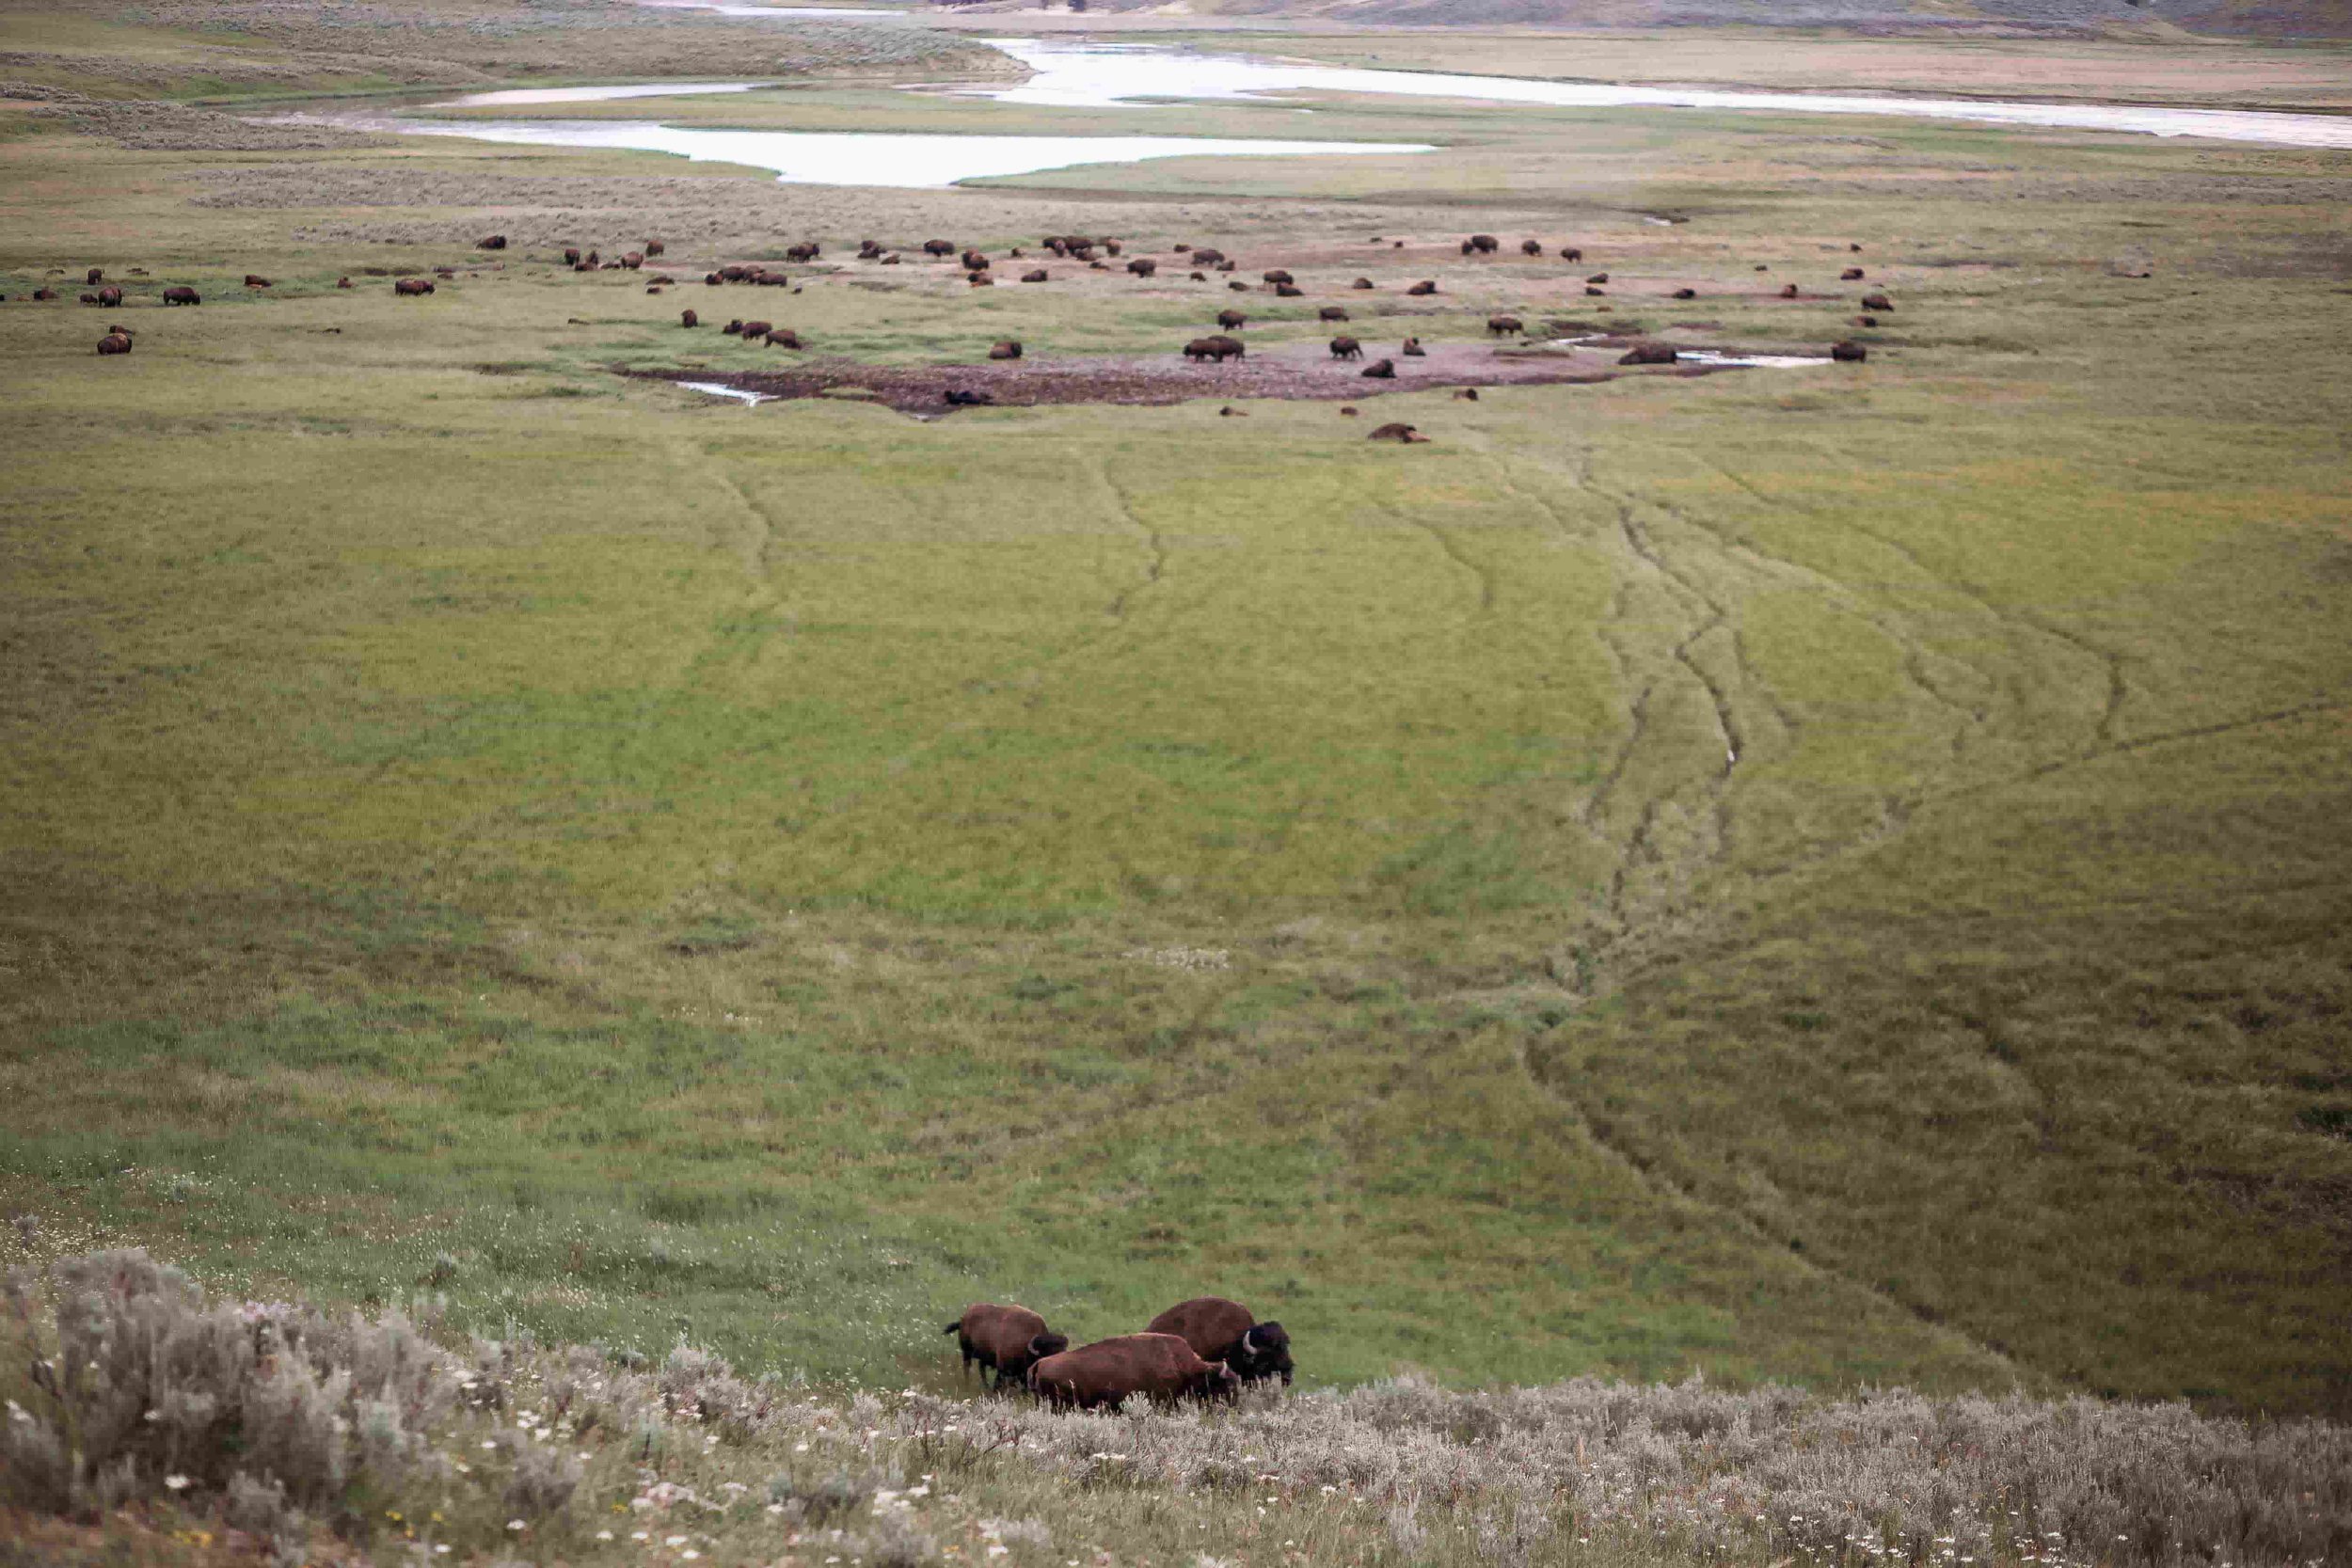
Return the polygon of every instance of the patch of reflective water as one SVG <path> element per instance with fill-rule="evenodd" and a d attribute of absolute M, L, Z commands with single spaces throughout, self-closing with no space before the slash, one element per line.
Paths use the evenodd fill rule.
<path fill-rule="evenodd" d="M 674 384 L 693 391 L 738 401 L 749 406 L 755 406 L 765 402 L 775 400 L 767 394 L 716 383 L 693 381 L 679 381 Z"/>

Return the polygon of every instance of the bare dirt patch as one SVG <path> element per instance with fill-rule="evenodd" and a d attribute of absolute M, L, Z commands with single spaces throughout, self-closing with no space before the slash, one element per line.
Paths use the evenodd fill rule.
<path fill-rule="evenodd" d="M 1429 343 L 1424 357 L 1397 358 L 1394 346 L 1366 342 L 1363 361 L 1337 361 L 1323 343 L 1278 343 L 1221 364 L 1190 362 L 1179 355 L 1042 358 L 947 365 L 871 365 L 845 359 L 815 359 L 769 372 L 721 372 L 686 368 L 624 371 L 634 378 L 712 384 L 779 401 L 859 394 L 904 413 L 932 417 L 970 405 L 1025 406 L 1075 404 L 1170 404 L 1198 400 L 1356 401 L 1398 392 L 1514 385 L 1598 384 L 1628 375 L 1697 376 L 1741 367 L 1683 362 L 1672 366 L 1619 367 L 1624 341 L 1576 347 L 1499 347 L 1471 343 Z M 1361 371 L 1385 356 L 1394 364 L 1393 379 L 1367 378 Z M 950 392 L 982 396 L 981 404 L 949 404 Z"/>

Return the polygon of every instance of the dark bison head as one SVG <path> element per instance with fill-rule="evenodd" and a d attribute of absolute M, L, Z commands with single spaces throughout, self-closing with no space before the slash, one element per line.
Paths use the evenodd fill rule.
<path fill-rule="evenodd" d="M 1242 1381 L 1254 1381 L 1278 1376 L 1286 1387 L 1293 1382 L 1294 1368 L 1288 1334 L 1279 1323 L 1267 1322 L 1253 1325 L 1227 1358 L 1227 1363 Z"/>
<path fill-rule="evenodd" d="M 1230 1403 L 1237 1402 L 1243 1379 L 1229 1363 L 1218 1362 L 1199 1376 L 1196 1386 L 1187 1390 L 1204 1401 L 1216 1401 Z"/>
<path fill-rule="evenodd" d="M 1029 1341 L 1028 1350 L 1032 1362 L 1064 1352 L 1069 1348 L 1069 1337 L 1056 1332 L 1047 1332 L 1035 1337 Z"/>

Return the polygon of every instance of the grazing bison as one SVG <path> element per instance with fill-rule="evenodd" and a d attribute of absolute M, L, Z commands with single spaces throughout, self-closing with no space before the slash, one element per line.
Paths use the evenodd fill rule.
<path fill-rule="evenodd" d="M 773 329 L 773 324 L 761 320 L 743 322 L 738 329 L 741 337 L 748 341 L 763 338 Z"/>
<path fill-rule="evenodd" d="M 1403 341 L 1400 350 L 1401 356 L 1414 357 L 1425 356 L 1425 351 L 1417 337 L 1408 337 Z"/>
<path fill-rule="evenodd" d="M 1391 358 L 1383 357 L 1363 368 L 1359 372 L 1362 377 L 1375 379 L 1394 379 L 1396 372 L 1394 362 Z"/>
<path fill-rule="evenodd" d="M 1780 292 L 1780 297 L 1787 299 L 1794 299 L 1799 297 L 1799 290 L 1798 285 L 1791 283 L 1783 286 Z"/>
<path fill-rule="evenodd" d="M 79 302 L 87 306 L 94 306 L 98 304 L 97 295 L 91 292 L 83 292 L 78 296 Z"/>
<path fill-rule="evenodd" d="M 992 1370 L 1000 1388 L 1009 1380 L 1021 1381 L 1033 1362 L 1069 1349 L 1067 1337 L 1052 1332 L 1041 1316 L 1018 1305 L 974 1304 L 942 1332 L 958 1335 L 965 1374 L 977 1363 L 981 1369 L 981 1382 L 986 1385 Z M 946 400 L 957 406 L 976 400 L 976 395 L 949 392 Z"/>
<path fill-rule="evenodd" d="M 943 394 L 945 404 L 954 407 L 989 405 L 993 404 L 993 394 L 983 390 L 949 389 Z"/>
<path fill-rule="evenodd" d="M 1127 261 L 1126 270 L 1134 276 L 1144 278 L 1152 277 L 1156 272 L 1157 262 L 1152 259 L 1139 257 Z"/>
<path fill-rule="evenodd" d="M 953 255 L 957 248 L 950 241 L 934 239 L 924 242 L 922 248 L 926 254 L 934 258 L 942 258 Z"/>
<path fill-rule="evenodd" d="M 696 328 L 699 325 L 699 318 L 697 312 L 691 309 L 688 309 L 681 311 L 681 326 L 685 328 Z"/>
<path fill-rule="evenodd" d="M 1356 290 L 1366 291 L 1373 290 L 1375 286 L 1370 278 L 1359 277 L 1353 281 L 1351 287 Z"/>
<path fill-rule="evenodd" d="M 663 241 L 658 238 L 654 238 L 644 241 L 643 253 L 648 257 L 664 255 L 666 247 Z"/>
<path fill-rule="evenodd" d="M 1544 253 L 1542 242 L 1533 239 L 1522 241 L 1520 248 L 1523 255 L 1532 258 L 1538 258 Z"/>
<path fill-rule="evenodd" d="M 1246 356 L 1246 348 L 1239 341 L 1220 335 L 1214 335 L 1191 341 L 1182 350 L 1185 357 L 1196 362 L 1205 359 L 1220 364 L 1228 357 L 1241 358 Z"/>
<path fill-rule="evenodd" d="M 1430 439 L 1417 431 L 1416 426 L 1400 422 L 1391 422 L 1378 427 L 1369 433 L 1367 439 L 1376 441 L 1392 441 L 1402 444 L 1425 443 Z"/>
<path fill-rule="evenodd" d="M 801 262 L 816 260 L 821 255 L 821 246 L 814 242 L 800 242 L 787 247 L 786 255 L 788 261 Z"/>
<path fill-rule="evenodd" d="M 407 277 L 395 280 L 394 289 L 395 296 L 422 296 L 436 293 L 436 284 L 432 280 L 420 277 Z"/>
<path fill-rule="evenodd" d="M 1492 255 L 1499 250 L 1499 242 L 1496 237 L 1490 234 L 1473 234 L 1465 243 L 1465 251 L 1482 255 Z"/>
<path fill-rule="evenodd" d="M 1119 1337 L 1043 1357 L 1028 1368 L 1027 1386 L 1041 1400 L 1054 1406 L 1086 1408 L 1115 1405 L 1138 1393 L 1157 1402 L 1171 1403 L 1185 1398 L 1233 1400 L 1240 1381 L 1231 1368 L 1203 1359 L 1183 1338 L 1171 1334 L 1149 1333 Z"/>
<path fill-rule="evenodd" d="M 763 341 L 768 346 L 778 347 L 796 352 L 803 350 L 803 342 L 792 328 L 774 328 L 762 335 Z"/>
<path fill-rule="evenodd" d="M 259 275 L 246 274 L 244 277 L 244 287 L 265 289 L 273 286 L 272 280 Z"/>
<path fill-rule="evenodd" d="M 723 335 L 736 336 L 741 334 L 743 324 L 739 319 L 731 319 L 722 330 Z"/>
<path fill-rule="evenodd" d="M 1573 262 L 1581 262 L 1584 259 L 1582 250 L 1579 246 L 1563 246 L 1558 255 L 1562 260 Z"/>
<path fill-rule="evenodd" d="M 1247 316 L 1242 312 L 1229 309 L 1219 312 L 1216 318 L 1217 326 L 1229 330 L 1238 330 L 1246 327 Z"/>
<path fill-rule="evenodd" d="M 989 350 L 989 358 L 993 360 L 1018 360 L 1024 356 L 1023 346 L 1019 341 L 1009 340 L 997 342 Z"/>
<path fill-rule="evenodd" d="M 477 248 L 494 251 L 501 251 L 507 247 L 507 237 L 502 234 L 490 234 L 478 239 L 475 243 Z"/>
<path fill-rule="evenodd" d="M 1867 361 L 1867 350 L 1864 345 L 1851 341 L 1842 341 L 1832 346 L 1830 356 L 1834 362 L 1859 363 Z"/>
<path fill-rule="evenodd" d="M 1361 344 L 1355 338 L 1347 336 L 1337 336 L 1330 340 L 1328 346 L 1330 356 L 1337 360 L 1359 360 L 1362 354 Z"/>
<path fill-rule="evenodd" d="M 1678 356 L 1672 345 L 1654 341 L 1638 342 L 1616 362 L 1622 366 L 1674 364 Z"/>
<path fill-rule="evenodd" d="M 117 332 L 109 332 L 98 341 L 96 353 L 101 356 L 126 355 L 133 351 L 133 341 L 128 335 Z"/>
<path fill-rule="evenodd" d="M 109 308 L 119 308 L 122 305 L 124 297 L 122 290 L 117 286 L 109 284 L 102 286 L 96 291 L 95 301 L 100 306 Z"/>
<path fill-rule="evenodd" d="M 1491 336 L 1524 335 L 1525 329 L 1522 320 L 1513 315 L 1500 314 L 1488 317 L 1486 327 Z"/>
<path fill-rule="evenodd" d="M 1438 285 L 1432 280 L 1422 280 L 1412 284 L 1406 292 L 1410 296 L 1424 296 L 1433 295 L 1438 293 Z"/>
<path fill-rule="evenodd" d="M 1325 322 L 1347 322 L 1350 318 L 1346 309 L 1339 307 L 1324 307 L 1319 309 L 1318 320 Z"/>
<path fill-rule="evenodd" d="M 1857 267 L 1850 267 L 1843 270 L 1840 275 L 1840 281 L 1855 281 L 1864 279 L 1866 275 L 1864 269 Z"/>
<path fill-rule="evenodd" d="M 1270 285 L 1282 285 L 1295 283 L 1295 279 L 1292 274 L 1286 270 L 1279 268 L 1265 271 L 1262 275 L 1262 282 Z"/>
<path fill-rule="evenodd" d="M 162 298 L 166 307 L 180 306 L 200 306 L 200 296 L 195 289 L 184 286 L 175 286 L 163 290 Z"/>
<path fill-rule="evenodd" d="M 1041 283 L 1049 281 L 1049 273 L 1044 269 L 1039 268 L 1025 274 L 1021 280 L 1025 283 Z"/>
<path fill-rule="evenodd" d="M 1865 294 L 1859 303 L 1865 310 L 1893 313 L 1895 308 L 1890 298 L 1883 293 Z"/>
<path fill-rule="evenodd" d="M 1194 264 L 1205 267 L 1218 265 L 1225 262 L 1227 259 L 1222 251 L 1213 247 L 1198 246 L 1190 250 L 1190 259 Z"/>
<path fill-rule="evenodd" d="M 1692 300 L 1697 297 L 1695 289 L 1685 287 L 1673 291 L 1671 297 L 1677 300 Z"/>

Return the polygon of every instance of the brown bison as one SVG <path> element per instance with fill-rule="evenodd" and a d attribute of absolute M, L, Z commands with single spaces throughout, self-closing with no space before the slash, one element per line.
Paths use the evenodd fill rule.
<path fill-rule="evenodd" d="M 1400 350 L 1401 356 L 1414 357 L 1425 356 L 1425 351 L 1417 337 L 1408 337 L 1403 341 Z"/>
<path fill-rule="evenodd" d="M 993 360 L 1018 360 L 1024 356 L 1023 346 L 1019 341 L 1009 340 L 996 342 L 989 351 L 989 358 Z"/>
<path fill-rule="evenodd" d="M 1491 336 L 1502 336 L 1523 335 L 1525 331 L 1523 322 L 1518 317 L 1505 314 L 1500 314 L 1488 317 L 1486 327 Z"/>
<path fill-rule="evenodd" d="M 993 286 L 994 280 L 992 275 L 985 271 L 972 271 L 967 274 L 967 283 L 972 287 L 987 287 Z"/>
<path fill-rule="evenodd" d="M 272 280 L 259 275 L 247 274 L 243 278 L 244 287 L 264 289 L 273 287 Z"/>
<path fill-rule="evenodd" d="M 87 270 L 86 283 L 94 286 L 103 281 L 104 274 L 103 267 L 91 267 Z"/>
<path fill-rule="evenodd" d="M 132 353 L 133 341 L 130 336 L 117 332 L 109 332 L 97 342 L 96 353 L 101 356 L 124 355 Z"/>
<path fill-rule="evenodd" d="M 1559 253 L 1560 259 L 1572 262 L 1581 262 L 1584 259 L 1582 250 L 1579 246 L 1563 246 Z"/>
<path fill-rule="evenodd" d="M 1622 366 L 1670 364 L 1677 362 L 1677 355 L 1673 345 L 1653 341 L 1645 341 L 1637 343 L 1616 362 Z"/>
<path fill-rule="evenodd" d="M 1403 444 L 1424 443 L 1430 439 L 1417 431 L 1415 425 L 1400 422 L 1391 422 L 1378 427 L 1369 433 L 1367 439 L 1376 441 L 1387 440 Z"/>
<path fill-rule="evenodd" d="M 1205 359 L 1220 364 L 1228 357 L 1241 358 L 1246 356 L 1246 348 L 1239 341 L 1220 335 L 1214 335 L 1190 341 L 1183 350 L 1184 356 L 1196 362 Z"/>
<path fill-rule="evenodd" d="M 1365 378 L 1381 379 L 1394 379 L 1396 372 L 1394 362 L 1391 358 L 1383 357 L 1363 368 L 1359 373 Z"/>
<path fill-rule="evenodd" d="M 1275 293 L 1279 297 L 1300 297 L 1304 291 L 1296 286 L 1289 284 L 1281 284 L 1275 287 Z"/>
<path fill-rule="evenodd" d="M 507 237 L 502 234 L 489 234 L 482 237 L 475 242 L 476 247 L 493 251 L 501 251 L 506 248 L 508 244 Z"/>
<path fill-rule="evenodd" d="M 200 296 L 194 288 L 183 286 L 173 286 L 164 290 L 162 295 L 163 302 L 167 307 L 177 306 L 200 306 Z"/>
<path fill-rule="evenodd" d="M 1800 296 L 1798 285 L 1791 283 L 1783 286 L 1780 292 L 1780 297 L 1787 299 L 1794 299 Z"/>
<path fill-rule="evenodd" d="M 883 255 L 878 264 L 884 265 L 897 265 L 901 264 L 901 258 L 898 253 L 893 252 Z"/>
<path fill-rule="evenodd" d="M 658 238 L 644 241 L 643 253 L 649 258 L 665 254 L 666 247 L 663 241 Z"/>
<path fill-rule="evenodd" d="M 628 270 L 636 270 L 642 267 L 644 259 L 643 253 L 632 251 L 624 254 L 621 260 L 622 268 Z"/>
<path fill-rule="evenodd" d="M 994 401 L 992 393 L 984 390 L 948 389 L 943 395 L 943 401 L 951 407 L 992 405 Z"/>
<path fill-rule="evenodd" d="M 1337 336 L 1330 340 L 1328 346 L 1330 356 L 1337 360 L 1359 360 L 1362 354 L 1361 344 L 1355 338 L 1347 336 Z"/>
<path fill-rule="evenodd" d="M 1139 257 L 1127 261 L 1126 270 L 1134 276 L 1144 278 L 1149 278 L 1155 276 L 1157 264 L 1155 261 L 1148 258 Z"/>
<path fill-rule="evenodd" d="M 704 279 L 707 286 L 723 286 L 725 281 L 722 272 L 714 270 L 706 274 Z"/>
<path fill-rule="evenodd" d="M 1864 247 L 1858 243 L 1850 243 L 1849 248 L 1850 252 L 1856 253 L 1860 253 Z"/>
<path fill-rule="evenodd" d="M 1265 271 L 1262 275 L 1262 282 L 1270 285 L 1282 285 L 1295 283 L 1295 277 L 1288 270 L 1279 268 Z"/>
<path fill-rule="evenodd" d="M 739 319 L 732 319 L 722 330 L 723 335 L 736 336 L 741 334 L 743 324 Z"/>
<path fill-rule="evenodd" d="M 582 254 L 579 247 L 565 247 L 563 253 L 563 259 L 565 264 L 577 267 L 581 261 Z"/>
<path fill-rule="evenodd" d="M 1840 281 L 1856 281 L 1864 279 L 1866 275 L 1864 269 L 1857 267 L 1850 267 L 1843 270 L 1840 275 Z"/>
<path fill-rule="evenodd" d="M 1249 285 L 1237 279 L 1228 281 L 1228 289 L 1234 292 L 1248 292 Z"/>
<path fill-rule="evenodd" d="M 1351 287 L 1356 290 L 1366 291 L 1373 290 L 1375 286 L 1371 278 L 1359 277 L 1353 281 Z"/>
<path fill-rule="evenodd" d="M 1671 297 L 1677 300 L 1692 300 L 1697 297 L 1695 289 L 1685 287 L 1673 291 Z"/>
<path fill-rule="evenodd" d="M 338 278 L 336 286 L 339 290 L 351 290 L 354 286 L 349 277 L 345 276 Z"/>
<path fill-rule="evenodd" d="M 95 306 L 99 303 L 96 293 L 91 292 L 83 292 L 78 295 L 79 303 L 88 306 Z"/>
<path fill-rule="evenodd" d="M 927 255 L 936 258 L 952 256 L 957 249 L 953 243 L 946 240 L 935 239 L 924 242 L 922 248 Z"/>
<path fill-rule="evenodd" d="M 96 291 L 95 303 L 103 307 L 111 308 L 118 308 L 121 306 L 124 298 L 122 290 L 116 285 L 103 285 Z"/>
<path fill-rule="evenodd" d="M 1199 282 L 1208 281 L 1207 274 L 1200 272 L 1195 271 L 1189 274 L 1189 280 Z"/>
<path fill-rule="evenodd" d="M 1025 283 L 1042 283 L 1050 280 L 1048 272 L 1044 269 L 1039 268 L 1025 274 L 1021 280 Z"/>
<path fill-rule="evenodd" d="M 1237 330 L 1245 328 L 1248 317 L 1242 312 L 1229 309 L 1219 312 L 1216 318 L 1218 327 L 1228 330 Z"/>
<path fill-rule="evenodd" d="M 1586 297 L 1600 297 L 1605 296 L 1605 290 L 1597 286 L 1587 284 L 1584 288 L 1583 292 Z"/>
<path fill-rule="evenodd" d="M 681 311 L 681 326 L 685 328 L 696 328 L 699 325 L 699 318 L 697 312 L 691 309 L 688 309 Z"/>
<path fill-rule="evenodd" d="M 1339 307 L 1324 307 L 1319 309 L 1318 320 L 1325 322 L 1347 322 L 1350 318 L 1346 309 Z"/>
<path fill-rule="evenodd" d="M 1083 1408 L 1114 1405 L 1140 1394 L 1157 1402 L 1171 1403 L 1186 1398 L 1232 1400 L 1238 1394 L 1239 1377 L 1231 1368 L 1201 1358 L 1180 1336 L 1147 1333 L 1119 1337 L 1045 1356 L 1027 1369 L 1026 1385 L 1041 1400 L 1054 1406 Z"/>
<path fill-rule="evenodd" d="M 598 251 L 591 249 L 580 264 L 587 270 L 596 270 L 600 265 L 600 257 Z"/>
<path fill-rule="evenodd" d="M 396 296 L 422 296 L 436 293 L 436 285 L 433 280 L 421 277 L 406 277 L 395 280 L 394 290 Z"/>
<path fill-rule="evenodd" d="M 1867 327 L 1875 327 L 1880 325 L 1878 318 L 1874 315 L 1866 313 L 1851 318 L 1853 325 Z"/>
<path fill-rule="evenodd" d="M 990 1371 L 995 1373 L 995 1386 L 1001 1388 L 1008 1380 L 1021 1381 L 1032 1363 L 1069 1349 L 1067 1337 L 1052 1332 L 1041 1316 L 1019 1305 L 974 1304 L 942 1332 L 958 1335 L 965 1374 L 977 1363 L 981 1369 L 981 1382 L 987 1385 Z M 948 403 L 963 405 L 955 393 L 947 394 Z"/>
<path fill-rule="evenodd" d="M 1862 309 L 1870 311 L 1892 313 L 1895 308 L 1890 298 L 1883 293 L 1865 294 L 1860 302 Z"/>
<path fill-rule="evenodd" d="M 1190 259 L 1194 264 L 1204 267 L 1215 266 L 1225 262 L 1227 259 L 1222 251 L 1213 247 L 1198 246 L 1190 250 Z"/>
<path fill-rule="evenodd" d="M 990 267 L 990 259 L 983 253 L 976 249 L 968 248 L 961 253 L 960 260 L 966 271 L 984 271 Z"/>
<path fill-rule="evenodd" d="M 1499 241 L 1492 234 L 1473 234 L 1464 244 L 1465 252 L 1482 255 L 1494 255 L 1499 250 Z"/>
<path fill-rule="evenodd" d="M 1532 258 L 1538 258 L 1544 253 L 1542 242 L 1533 239 L 1522 241 L 1520 248 L 1523 255 Z"/>
<path fill-rule="evenodd" d="M 773 329 L 773 323 L 762 321 L 747 321 L 741 324 L 738 329 L 740 336 L 747 341 L 763 338 Z"/>
<path fill-rule="evenodd" d="M 792 328 L 772 328 L 761 335 L 764 341 L 768 346 L 778 347 L 796 352 L 803 350 L 803 343 Z"/>
<path fill-rule="evenodd" d="M 1480 395 L 1477 388 L 1461 388 L 1454 390 L 1452 395 L 1456 400 L 1476 402 L 1480 400 Z"/>
<path fill-rule="evenodd" d="M 1424 296 L 1433 295 L 1438 293 L 1438 285 L 1432 280 L 1422 280 L 1412 284 L 1406 292 L 1410 296 Z"/>
<path fill-rule="evenodd" d="M 821 254 L 821 246 L 814 242 L 802 242 L 787 246 L 785 254 L 788 261 L 803 262 L 818 259 Z"/>
<path fill-rule="evenodd" d="M 1864 345 L 1851 341 L 1842 341 L 1832 346 L 1830 356 L 1833 361 L 1844 363 L 1859 363 L 1867 361 L 1867 350 Z"/>

